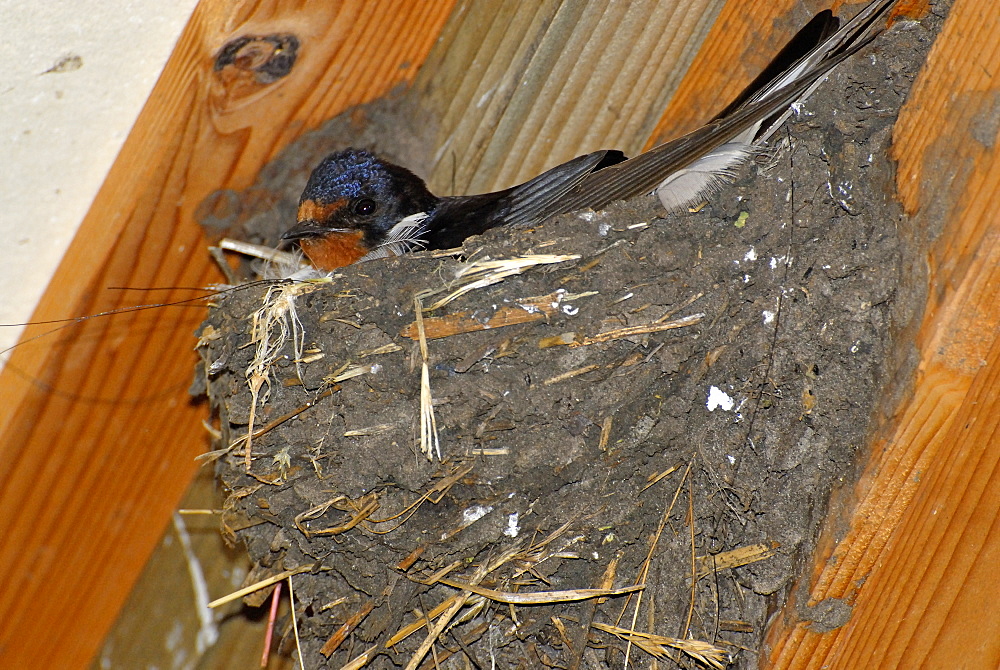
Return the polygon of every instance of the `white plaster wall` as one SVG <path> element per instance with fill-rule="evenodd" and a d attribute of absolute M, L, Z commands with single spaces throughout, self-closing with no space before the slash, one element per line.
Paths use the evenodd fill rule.
<path fill-rule="evenodd" d="M 0 0 L 0 324 L 20 323 L 28 320 L 160 73 L 197 0 Z M 1 327 L 0 351 L 15 343 L 21 328 Z"/>

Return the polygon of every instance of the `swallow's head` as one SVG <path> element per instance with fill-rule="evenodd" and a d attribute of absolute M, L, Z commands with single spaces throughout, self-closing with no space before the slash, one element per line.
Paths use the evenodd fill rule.
<path fill-rule="evenodd" d="M 296 224 L 283 234 L 282 238 L 297 241 L 314 266 L 327 271 L 353 263 L 384 243 L 392 227 L 406 217 L 433 209 L 437 201 L 420 178 L 408 170 L 383 160 L 364 150 L 349 149 L 329 155 L 314 169 L 300 198 Z"/>

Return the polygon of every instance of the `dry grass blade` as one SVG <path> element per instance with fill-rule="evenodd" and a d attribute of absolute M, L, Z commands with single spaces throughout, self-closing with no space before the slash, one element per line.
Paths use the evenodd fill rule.
<path fill-rule="evenodd" d="M 694 463 L 694 457 L 692 457 L 687 466 L 679 484 L 670 503 L 666 508 L 660 519 L 657 529 L 650 541 L 650 546 L 637 578 L 636 582 L 644 584 L 647 580 L 653 556 L 670 514 L 674 507 L 681 492 L 684 483 L 690 474 Z M 643 592 L 638 593 L 631 623 L 632 630 L 635 629 L 642 600 Z M 633 642 L 629 641 L 625 652 L 625 664 L 627 668 Z M 631 600 L 630 595 L 619 615 L 618 622 L 623 617 Z"/>
<path fill-rule="evenodd" d="M 697 579 L 695 575 L 697 571 L 696 564 L 696 531 L 695 526 L 697 518 L 694 509 L 694 498 L 693 491 L 694 483 L 692 478 L 687 479 L 688 499 L 688 511 L 687 518 L 689 531 L 690 563 L 691 572 L 689 605 L 687 617 L 684 626 L 682 630 L 685 635 L 690 635 L 690 628 L 694 615 L 697 597 Z"/>
<path fill-rule="evenodd" d="M 268 392 L 260 393 L 265 386 L 270 387 L 270 367 L 278 359 L 291 331 L 296 368 L 298 373 L 304 342 L 304 333 L 295 308 L 295 299 L 299 296 L 316 290 L 320 284 L 316 282 L 292 282 L 269 287 L 261 307 L 253 314 L 251 332 L 251 343 L 256 344 L 255 355 L 245 373 L 251 394 L 251 401 L 244 455 L 246 472 L 250 472 L 252 445 L 257 404 L 266 402 Z"/>
<path fill-rule="evenodd" d="M 554 384 L 574 377 L 579 376 L 600 368 L 602 366 L 595 364 L 593 364 L 556 375 L 543 381 L 543 385 L 546 386 Z"/>
<path fill-rule="evenodd" d="M 303 522 L 318 518 L 322 516 L 332 507 L 339 502 L 347 500 L 347 496 L 340 494 L 324 502 L 314 506 L 299 514 L 294 519 L 294 526 L 308 538 L 311 531 L 307 528 L 303 526 Z"/>
<path fill-rule="evenodd" d="M 420 351 L 422 360 L 421 373 L 420 404 L 420 440 L 421 450 L 430 461 L 435 455 L 441 460 L 440 444 L 433 407 L 433 400 L 429 380 L 429 356 L 423 322 L 423 308 L 420 296 L 414 296 L 414 305 Z"/>
<path fill-rule="evenodd" d="M 368 356 L 386 354 L 400 351 L 404 348 L 395 343 L 391 343 L 372 349 L 359 351 L 357 354 L 360 359 Z"/>
<path fill-rule="evenodd" d="M 436 504 L 453 485 L 473 469 L 472 463 L 457 468 L 449 475 L 437 481 L 419 498 L 401 511 L 391 516 L 381 519 L 369 519 L 365 527 L 368 531 L 377 534 L 387 534 L 399 527 L 426 501 L 430 501 Z M 403 516 L 399 524 L 388 530 L 375 530 L 371 525 L 387 523 Z"/>
<path fill-rule="evenodd" d="M 328 376 L 323 378 L 323 382 L 331 384 L 338 383 L 352 378 L 372 373 L 375 366 L 371 365 L 350 365 L 333 375 Z"/>
<path fill-rule="evenodd" d="M 602 423 L 602 427 L 598 446 L 598 450 L 602 452 L 606 450 L 610 438 L 613 422 L 613 416 L 609 416 L 605 417 Z"/>
<path fill-rule="evenodd" d="M 417 580 L 421 583 L 427 585 L 434 585 L 440 580 L 447 577 L 447 575 L 453 572 L 463 566 L 463 562 L 459 560 L 456 560 L 451 563 L 440 568 L 437 571 L 423 579 Z"/>
<path fill-rule="evenodd" d="M 303 670 L 305 670 L 305 667 L 297 623 L 297 619 L 295 611 L 295 602 L 292 575 L 289 575 L 287 579 L 290 611 L 295 642 L 299 663 L 299 667 Z"/>
<path fill-rule="evenodd" d="M 344 666 L 339 670 L 358 670 L 366 665 L 378 648 L 377 646 L 373 646 Z"/>
<path fill-rule="evenodd" d="M 361 608 L 345 621 L 343 625 L 326 641 L 319 652 L 328 659 L 347 638 L 368 615 L 373 610 L 375 605 L 374 601 L 368 600 Z"/>
<path fill-rule="evenodd" d="M 614 635 L 627 642 L 635 645 L 658 659 L 668 656 L 668 649 L 675 649 L 679 650 L 696 660 L 719 670 L 723 669 L 731 661 L 728 652 L 723 649 L 704 641 L 676 638 L 641 632 L 600 623 L 593 623 L 592 627 Z"/>
<path fill-rule="evenodd" d="M 680 465 L 675 465 L 662 472 L 653 474 L 649 477 L 646 485 L 640 490 L 643 492 L 680 468 Z"/>
<path fill-rule="evenodd" d="M 465 311 L 438 317 L 430 317 L 423 319 L 426 339 L 436 339 L 469 332 L 493 329 L 530 322 L 544 320 L 554 315 L 560 310 L 562 301 L 571 298 L 585 297 L 595 294 L 592 292 L 570 296 L 562 289 L 546 295 L 513 300 L 511 305 L 497 306 L 494 315 L 484 320 L 479 312 Z M 412 339 L 417 339 L 417 327 L 415 322 L 403 328 L 400 335 Z"/>
<path fill-rule="evenodd" d="M 386 643 L 386 647 L 391 648 L 398 644 L 415 632 L 425 627 L 428 620 L 433 620 L 449 609 L 456 601 L 462 598 L 462 594 L 457 594 L 447 599 L 428 612 L 426 616 L 418 619 L 399 630 Z"/>
<path fill-rule="evenodd" d="M 714 555 L 697 557 L 696 563 L 697 567 L 696 576 L 700 578 L 721 570 L 745 565 L 767 559 L 775 555 L 778 543 L 766 544 L 761 543 L 737 548 Z"/>
<path fill-rule="evenodd" d="M 587 337 L 578 342 L 571 343 L 567 346 L 573 347 L 586 346 L 591 344 L 600 343 L 632 336 L 652 333 L 696 325 L 706 316 L 702 313 L 692 315 L 671 321 L 660 322 L 617 329 L 600 333 L 591 337 Z"/>
<path fill-rule="evenodd" d="M 657 319 L 654 323 L 664 323 L 673 315 L 689 306 L 700 299 L 705 295 L 702 291 L 693 295 L 682 303 L 675 306 Z"/>
<path fill-rule="evenodd" d="M 215 600 L 208 604 L 208 608 L 215 608 L 243 597 L 249 594 L 277 583 L 295 575 L 311 571 L 314 567 L 311 565 L 306 565 L 293 569 L 284 571 L 246 587 L 240 589 L 228 595 Z"/>
<path fill-rule="evenodd" d="M 296 516 L 294 522 L 296 527 L 308 538 L 317 536 L 336 535 L 350 530 L 370 517 L 380 506 L 377 492 L 372 492 L 355 501 L 341 495 L 314 507 Z M 351 512 L 351 517 L 345 522 L 336 526 L 313 530 L 306 527 L 303 523 L 321 516 L 338 503 L 342 503 L 339 508 Z"/>
<path fill-rule="evenodd" d="M 274 248 L 224 237 L 218 244 L 219 248 L 256 258 L 264 260 L 276 266 L 299 269 L 309 267 L 304 261 L 301 254 L 282 251 Z"/>
<path fill-rule="evenodd" d="M 519 593 L 498 591 L 481 587 L 471 584 L 444 578 L 437 582 L 454 588 L 473 593 L 494 601 L 508 604 L 523 605 L 531 605 L 548 604 L 560 602 L 574 602 L 594 598 L 626 595 L 644 589 L 644 583 L 616 589 L 580 589 L 527 593 Z"/>
<path fill-rule="evenodd" d="M 579 254 L 561 255 L 536 254 L 505 259 L 476 261 L 466 264 L 457 272 L 455 281 L 441 288 L 422 292 L 419 297 L 424 298 L 446 291 L 450 292 L 426 309 L 431 310 L 440 308 L 468 292 L 497 283 L 509 276 L 519 274 L 525 269 L 539 265 L 559 263 L 580 258 Z"/>
<path fill-rule="evenodd" d="M 291 411 L 270 421 L 262 427 L 252 433 L 252 438 L 255 439 L 269 432 L 281 424 L 313 407 L 318 401 L 331 395 L 340 388 L 338 387 L 327 389 L 318 395 L 311 401 Z M 222 456 L 228 453 L 242 444 L 249 438 L 245 435 L 236 439 L 226 448 L 205 453 L 197 456 L 195 460 L 209 462 L 213 461 Z"/>
<path fill-rule="evenodd" d="M 463 590 L 463 592 L 454 598 L 454 602 L 441 615 L 432 629 L 413 655 L 407 665 L 405 670 L 416 670 L 434 643 L 445 629 L 458 611 L 465 605 L 472 595 L 471 591 Z M 520 552 L 520 548 L 512 548 L 503 553 L 493 562 L 480 566 L 475 572 L 471 578 L 472 585 L 476 585 L 492 572 L 498 569 L 511 560 Z M 430 616 L 426 620 L 430 622 Z"/>
<path fill-rule="evenodd" d="M 343 433 L 343 437 L 364 437 L 377 435 L 389 431 L 394 427 L 393 424 L 380 424 L 357 429 L 348 430 Z"/>

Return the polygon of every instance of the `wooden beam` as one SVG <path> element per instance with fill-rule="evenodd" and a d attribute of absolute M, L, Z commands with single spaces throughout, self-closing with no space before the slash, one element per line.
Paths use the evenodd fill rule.
<path fill-rule="evenodd" d="M 831 6 L 833 1 L 769 0 L 729 0 L 721 9 L 704 43 L 661 118 L 651 133 L 645 148 L 649 148 L 660 142 L 670 140 L 703 125 L 721 111 L 764 69 L 790 38 L 818 12 Z"/>
<path fill-rule="evenodd" d="M 85 322 L 43 338 L 52 326 L 29 327 L 0 378 L 0 502 L 0 564 L 4 565 L 5 587 L 0 594 L 0 659 L 5 667 L 83 667 L 88 664 L 196 469 L 193 458 L 209 444 L 200 425 L 205 411 L 186 396 L 195 358 L 191 335 L 203 316 L 200 309 L 159 309 Z M 240 3 L 223 0 L 204 0 L 196 9 L 162 75 L 34 315 L 34 322 L 100 312 L 148 300 L 171 302 L 200 292 L 173 290 L 147 294 L 112 291 L 107 287 L 204 286 L 220 279 L 205 254 L 205 238 L 191 216 L 202 199 L 216 189 L 248 187 L 263 164 L 296 137 L 349 106 L 368 101 L 413 78 L 438 35 L 454 3 L 412 0 Z M 297 58 L 285 77 L 258 68 L 280 55 L 267 50 L 282 41 L 250 40 L 221 68 L 215 56 L 231 39 L 291 35 L 299 41 Z"/>
<path fill-rule="evenodd" d="M 415 88 L 423 93 L 422 104 L 440 118 L 438 162 L 429 182 L 435 192 L 475 193 L 501 188 L 528 180 L 552 166 L 592 150 L 617 148 L 636 155 L 657 123 L 717 15 L 723 0 L 690 0 L 685 2 L 650 0 L 616 3 L 541 0 L 520 3 L 474 2 L 443 31 L 441 44 L 429 61 Z"/>

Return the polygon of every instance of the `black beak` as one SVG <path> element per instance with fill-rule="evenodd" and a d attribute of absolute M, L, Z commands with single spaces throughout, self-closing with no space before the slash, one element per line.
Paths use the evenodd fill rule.
<path fill-rule="evenodd" d="M 313 220 L 308 219 L 300 221 L 281 235 L 281 240 L 295 240 L 322 237 L 330 233 L 345 232 L 350 232 L 349 230 L 340 228 L 331 228 L 325 227 Z"/>

